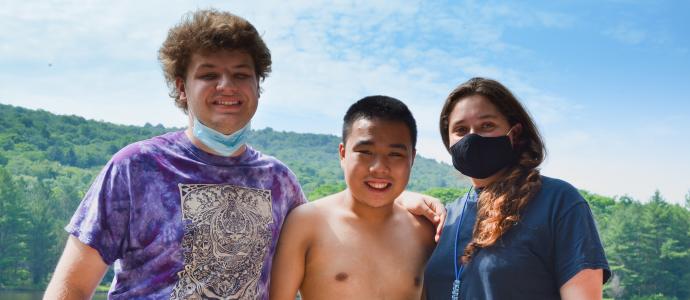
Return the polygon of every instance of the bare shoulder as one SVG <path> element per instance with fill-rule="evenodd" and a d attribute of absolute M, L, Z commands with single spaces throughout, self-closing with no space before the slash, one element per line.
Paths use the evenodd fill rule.
<path fill-rule="evenodd" d="M 344 197 L 344 192 L 340 192 L 338 193 L 332 194 L 316 200 L 309 204 L 312 204 L 315 211 L 314 213 L 319 215 L 319 216 L 324 218 L 329 217 L 329 218 L 338 211 L 341 206 L 342 200 Z"/>
<path fill-rule="evenodd" d="M 285 227 L 290 227 L 295 226 L 302 227 L 310 223 L 316 222 L 319 217 L 318 207 L 312 202 L 308 202 L 293 209 L 288 215 L 285 222 Z"/>
<path fill-rule="evenodd" d="M 318 199 L 313 202 L 312 203 L 320 207 L 327 208 L 327 207 L 331 207 L 338 202 L 343 199 L 344 195 L 345 195 L 344 191 L 340 192 L 326 196 L 322 198 Z"/>
<path fill-rule="evenodd" d="M 301 205 L 292 210 L 288 216 L 285 225 L 302 227 L 303 226 L 317 225 L 327 219 L 338 199 L 343 196 L 338 193 Z"/>

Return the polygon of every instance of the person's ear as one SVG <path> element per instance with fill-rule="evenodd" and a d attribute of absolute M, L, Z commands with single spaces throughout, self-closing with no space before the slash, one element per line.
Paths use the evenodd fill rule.
<path fill-rule="evenodd" d="M 179 77 L 178 76 L 175 80 L 175 83 L 178 94 L 181 101 L 187 102 L 187 97 L 186 92 L 185 83 L 183 79 Z"/>
<path fill-rule="evenodd" d="M 345 152 L 345 145 L 342 143 L 340 143 L 339 146 L 339 155 L 341 167 L 343 167 Z"/>

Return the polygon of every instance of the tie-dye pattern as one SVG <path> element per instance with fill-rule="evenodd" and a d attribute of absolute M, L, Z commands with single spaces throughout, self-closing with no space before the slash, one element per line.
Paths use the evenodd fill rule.
<path fill-rule="evenodd" d="M 185 232 L 185 222 L 182 217 L 180 187 L 191 185 L 227 185 L 269 191 L 271 199 L 272 221 L 268 226 L 271 236 L 263 261 L 255 295 L 251 299 L 268 299 L 268 288 L 272 258 L 283 221 L 290 210 L 306 201 L 293 172 L 276 159 L 262 154 L 250 147 L 239 157 L 222 157 L 209 154 L 193 146 L 182 130 L 129 145 L 114 155 L 103 169 L 90 188 L 65 230 L 99 252 L 106 263 L 113 264 L 116 275 L 109 293 L 110 299 L 169 299 L 178 278 L 178 273 L 185 269 L 182 243 Z"/>

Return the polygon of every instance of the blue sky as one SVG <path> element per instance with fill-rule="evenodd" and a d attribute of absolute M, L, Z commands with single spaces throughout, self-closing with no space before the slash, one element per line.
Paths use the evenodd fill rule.
<path fill-rule="evenodd" d="M 578 187 L 609 196 L 626 194 L 644 201 L 657 189 L 671 202 L 682 202 L 690 187 L 690 3 L 686 1 L 481 1 L 367 1 L 322 2 L 306 1 L 116 1 L 3 1 L 0 17 L 0 102 L 117 123 L 141 125 L 147 123 L 184 127 L 186 119 L 168 97 L 156 56 L 168 29 L 188 10 L 213 6 L 246 17 L 262 33 L 273 55 L 273 73 L 267 78 L 253 127 L 338 135 L 342 116 L 349 104 L 366 95 L 384 94 L 406 101 L 417 118 L 420 131 L 418 151 L 421 155 L 449 162 L 437 130 L 438 114 L 445 97 L 456 85 L 474 76 L 492 77 L 504 83 L 522 100 L 541 128 L 549 152 L 542 174 L 563 179 Z"/>

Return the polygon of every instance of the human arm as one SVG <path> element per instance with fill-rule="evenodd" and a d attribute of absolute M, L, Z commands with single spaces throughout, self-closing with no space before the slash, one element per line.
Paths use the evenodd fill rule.
<path fill-rule="evenodd" d="M 63 253 L 57 265 L 56 269 L 44 295 L 43 299 L 90 299 L 108 267 L 98 252 L 94 249 L 78 240 L 75 236 L 70 235 L 68 239 Z"/>
<path fill-rule="evenodd" d="M 439 240 L 446 216 L 446 209 L 439 199 L 426 195 L 414 192 L 404 191 L 396 200 L 396 202 L 406 208 L 411 213 L 415 215 L 423 216 L 429 220 L 434 225 L 436 234 L 434 240 L 437 241 Z"/>
<path fill-rule="evenodd" d="M 574 276 L 563 285 L 560 287 L 560 297 L 565 300 L 591 299 L 595 300 L 602 299 L 603 283 L 603 269 L 583 269 Z"/>
<path fill-rule="evenodd" d="M 308 216 L 303 212 L 307 205 L 302 205 L 291 212 L 283 225 L 273 260 L 269 294 L 271 300 L 294 300 L 303 279 L 305 271 L 306 256 L 308 248 L 308 235 L 309 229 L 314 225 L 306 223 Z"/>

